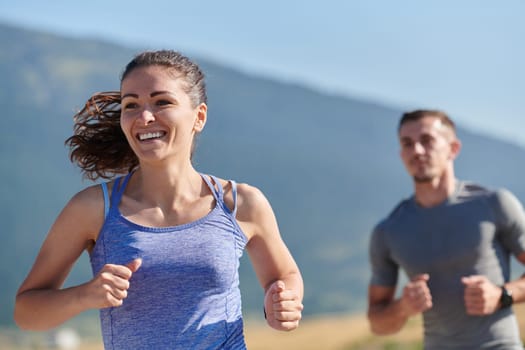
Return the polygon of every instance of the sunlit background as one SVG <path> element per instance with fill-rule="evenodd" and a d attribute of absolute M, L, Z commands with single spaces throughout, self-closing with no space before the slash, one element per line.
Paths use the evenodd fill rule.
<path fill-rule="evenodd" d="M 52 34 L 63 39 L 102 41 L 125 51 L 117 66 L 104 75 L 110 88 L 117 87 L 119 71 L 134 52 L 144 49 L 172 48 L 202 60 L 209 75 L 212 100 L 221 90 L 223 82 L 243 81 L 235 88 L 222 89 L 231 94 L 231 101 L 224 98 L 209 113 L 232 115 L 232 121 L 210 121 L 200 147 L 203 166 L 261 186 L 273 204 L 285 238 L 301 264 L 311 307 L 304 324 L 311 335 L 333 323 L 314 323 L 327 314 L 351 319 L 332 319 L 351 327 L 364 322 L 363 292 L 366 288 L 366 236 L 372 227 L 411 187 L 396 158 L 394 124 L 401 111 L 418 108 L 445 109 L 459 124 L 467 142 L 461 170 L 470 178 L 509 188 L 525 200 L 525 183 L 521 179 L 525 140 L 525 1 L 520 0 L 364 1 L 286 1 L 268 0 L 263 2 L 195 0 L 184 2 L 160 0 L 154 2 L 122 1 L 0 1 L 0 24 L 34 33 Z M 0 235 L 25 237 L 7 240 L 17 246 L 4 247 L 4 255 L 19 259 L 21 273 L 7 280 L 18 285 L 29 267 L 54 215 L 72 194 L 87 183 L 69 169 L 68 179 L 56 193 L 62 182 L 45 180 L 48 169 L 35 171 L 22 161 L 30 151 L 19 152 L 27 143 L 28 132 L 66 165 L 68 156 L 63 147 L 63 130 L 57 127 L 56 134 L 38 135 L 39 123 L 53 124 L 52 117 L 38 118 L 34 120 L 27 119 L 12 131 L 7 124 L 0 151 L 4 162 L 0 174 L 4 201 L 1 222 L 10 222 L 12 211 L 24 211 L 38 226 L 38 232 L 27 234 L 31 220 L 14 224 Z M 1 306 L 0 344 L 16 349 L 79 348 L 82 336 L 96 339 L 92 349 L 100 349 L 96 312 L 51 332 L 20 332 L 8 321 L 13 305 Z M 247 134 L 267 132 L 272 135 L 270 153 L 249 157 L 242 154 L 243 161 L 220 169 L 220 162 L 208 162 L 230 123 Z M 333 284 L 340 290 L 329 290 L 327 299 L 316 298 L 329 274 L 313 269 L 315 256 L 343 282 Z M 341 344 L 326 345 L 326 349 L 365 349 L 360 345 L 375 343 L 364 326 L 355 344 L 342 336 Z M 248 135 L 245 140 L 239 135 L 232 153 L 243 147 L 246 154 L 269 148 Z M 305 251 L 299 232 L 325 238 L 314 255 Z M 251 349 L 256 349 L 258 339 L 267 339 L 254 315 L 249 314 Z M 9 112 L 18 110 L 10 105 L 9 93 L 24 96 L 15 86 L 0 84 L 0 99 Z M 262 120 L 274 101 L 280 107 L 274 119 Z M 255 108 L 238 111 L 243 118 L 233 119 L 236 104 L 244 102 Z M 41 89 L 38 95 L 25 96 L 27 109 L 46 93 Z M 30 194 L 18 198 L 9 190 L 36 187 Z M 0 287 L 1 297 L 12 303 L 13 289 Z M 13 38 L 2 35 L 2 47 L 14 47 Z M 258 88 L 253 96 L 242 90 L 248 83 Z M 300 345 L 287 344 L 287 349 L 307 349 L 308 340 Z M 0 66 L 14 52 L 0 51 Z M 1 67 L 6 73 L 3 80 L 10 84 L 9 66 Z M 77 99 L 65 108 L 72 111 L 82 101 Z M 416 323 L 415 336 L 408 336 L 410 342 L 421 337 Z M 343 294 L 357 285 L 359 292 L 349 292 L 355 299 Z M 18 115 L 14 112 L 3 121 L 16 121 Z M 250 305 L 252 290 L 250 286 L 245 299 Z M 61 52 L 66 58 L 69 46 L 64 45 Z M 0 272 L 8 276 L 9 267 L 1 267 Z M 14 154 L 20 161 L 4 161 Z M 345 241 L 344 233 L 356 229 Z M 328 198 L 337 198 L 329 209 Z M 345 212 L 355 214 L 346 222 Z M 360 185 L 373 178 L 377 182 Z M 281 125 L 282 115 L 289 124 Z M 345 281 L 345 274 L 356 277 Z M 292 139 L 295 131 L 301 138 Z M 304 122 L 304 130 L 296 126 Z"/>
<path fill-rule="evenodd" d="M 48 1 L 0 1 L 0 20 L 6 22 L 75 37 L 105 39 L 131 47 L 176 48 L 188 53 L 200 55 L 236 68 L 282 80 L 302 82 L 319 89 L 362 97 L 403 107 L 425 106 L 445 109 L 460 121 L 470 127 L 524 144 L 525 117 L 525 44 L 525 2 L 521 0 L 493 1 L 489 0 L 437 1 L 401 0 L 346 1 L 342 0 L 311 1 L 291 0 L 287 1 L 269 0 L 261 2 L 200 0 L 184 1 L 157 0 L 153 3 L 133 0 L 102 1 L 98 0 L 72 2 L 66 0 Z"/>

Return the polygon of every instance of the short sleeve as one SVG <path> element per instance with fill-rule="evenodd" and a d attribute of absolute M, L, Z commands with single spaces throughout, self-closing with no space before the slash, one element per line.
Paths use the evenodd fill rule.
<path fill-rule="evenodd" d="M 369 259 L 371 267 L 371 276 L 370 285 L 375 285 L 392 287 L 396 285 L 397 283 L 399 271 L 399 267 L 397 263 L 391 259 L 391 255 L 388 246 L 388 242 L 385 236 L 385 232 L 382 230 L 380 225 L 377 225 L 373 230 L 369 244 Z"/>
<path fill-rule="evenodd" d="M 517 256 L 524 252 L 525 252 L 525 213 L 522 205 L 518 199 L 509 191 L 504 189 L 500 189 L 494 193 L 493 200 L 493 204 L 496 215 L 496 221 L 498 224 L 498 236 L 504 247 Z"/>

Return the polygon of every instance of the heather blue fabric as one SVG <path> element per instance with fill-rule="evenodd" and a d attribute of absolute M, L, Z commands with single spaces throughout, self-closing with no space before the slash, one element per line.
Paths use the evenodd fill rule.
<path fill-rule="evenodd" d="M 107 183 L 103 182 L 101 185 L 103 193 L 104 205 L 104 215 L 105 219 L 108 215 L 110 206 L 109 198 L 108 189 Z"/>
<path fill-rule="evenodd" d="M 525 218 L 521 204 L 508 190 L 491 191 L 475 184 L 459 181 L 453 195 L 440 205 L 430 208 L 420 207 L 413 197 L 401 202 L 392 213 L 375 228 L 370 243 L 370 257 L 372 268 L 371 285 L 396 286 L 398 279 L 398 272 L 400 268 L 406 273 L 409 279 L 416 274 L 428 273 L 430 277 L 428 284 L 432 297 L 434 307 L 423 313 L 426 350 L 437 350 L 522 349 L 517 320 L 511 308 L 502 309 L 489 316 L 467 316 L 464 303 L 464 287 L 460 278 L 471 275 L 484 275 L 497 285 L 501 285 L 510 279 L 510 256 L 525 252 Z"/>
<path fill-rule="evenodd" d="M 216 205 L 205 217 L 193 222 L 173 227 L 145 227 L 131 222 L 121 215 L 118 208 L 122 194 L 131 175 L 117 179 L 112 191 L 109 212 L 90 257 L 94 276 L 106 264 L 126 264 L 136 258 L 142 258 L 142 266 L 131 276 L 128 296 L 121 307 L 100 309 L 100 315 L 103 340 L 105 349 L 245 349 L 238 270 L 239 264 L 247 239 L 236 222 L 234 213 L 228 209 L 223 200 L 223 190 L 219 182 L 214 178 L 215 188 L 209 180 L 208 176 L 202 175 L 216 199 Z M 232 181 L 234 193 L 236 199 L 236 184 Z"/>

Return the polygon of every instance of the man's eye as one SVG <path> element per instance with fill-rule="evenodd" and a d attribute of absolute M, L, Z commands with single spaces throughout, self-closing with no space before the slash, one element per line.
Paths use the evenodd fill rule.
<path fill-rule="evenodd" d="M 421 140 L 421 144 L 426 146 L 434 144 L 433 143 L 434 139 L 430 138 L 424 138 Z"/>

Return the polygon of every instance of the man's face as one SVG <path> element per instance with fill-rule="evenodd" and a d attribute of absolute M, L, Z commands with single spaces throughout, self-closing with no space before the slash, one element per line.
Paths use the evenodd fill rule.
<path fill-rule="evenodd" d="M 399 131 L 399 139 L 401 148 L 400 153 L 401 157 L 408 172 L 413 178 L 415 182 L 430 182 L 435 179 L 441 177 L 456 156 L 459 150 L 459 141 L 457 140 L 453 131 L 450 127 L 442 123 L 438 118 L 431 116 L 427 116 L 415 121 L 410 121 L 403 124 Z"/>

